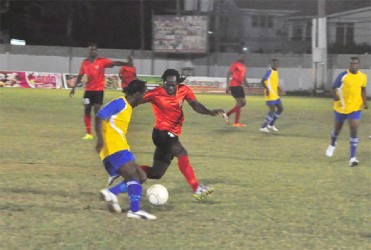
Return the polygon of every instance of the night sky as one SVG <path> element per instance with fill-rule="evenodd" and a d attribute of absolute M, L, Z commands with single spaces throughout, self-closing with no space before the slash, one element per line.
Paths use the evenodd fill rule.
<path fill-rule="evenodd" d="M 89 42 L 95 42 L 102 48 L 131 49 L 141 49 L 141 25 L 144 30 L 144 49 L 150 50 L 152 42 L 152 13 L 158 15 L 175 14 L 177 0 L 50 0 L 37 1 L 29 0 L 0 0 L 0 13 L 1 17 L 0 28 L 4 36 L 1 43 L 6 43 L 5 37 L 21 39 L 26 41 L 28 45 L 44 45 L 86 47 Z M 236 5 L 242 8 L 258 8 L 299 10 L 299 15 L 315 15 L 317 11 L 317 0 L 235 0 Z M 339 12 L 362 7 L 371 6 L 371 0 L 326 0 L 326 7 L 327 13 Z M 141 24 L 140 11 L 141 1 L 143 5 L 144 20 Z M 180 0 L 180 5 L 183 6 L 183 0 Z"/>

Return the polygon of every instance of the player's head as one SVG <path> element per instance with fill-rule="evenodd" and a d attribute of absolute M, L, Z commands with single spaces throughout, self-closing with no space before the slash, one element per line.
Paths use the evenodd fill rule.
<path fill-rule="evenodd" d="M 128 56 L 127 58 L 127 62 L 132 64 L 133 63 L 133 59 L 135 59 L 131 56 Z"/>
<path fill-rule="evenodd" d="M 163 86 L 166 91 L 169 95 L 174 95 L 176 92 L 177 88 L 177 84 L 181 83 L 187 78 L 185 77 L 181 77 L 178 71 L 174 69 L 166 69 L 162 76 L 163 84 Z"/>
<path fill-rule="evenodd" d="M 127 98 L 130 98 L 130 104 L 134 107 L 141 103 L 146 92 L 146 82 L 136 79 L 135 79 L 131 81 L 125 89 L 124 91 Z"/>
<path fill-rule="evenodd" d="M 90 43 L 88 47 L 89 49 L 89 56 L 92 57 L 96 57 L 98 54 L 98 47 L 96 43 Z"/>
<path fill-rule="evenodd" d="M 275 58 L 271 60 L 271 68 L 275 70 L 278 68 L 279 63 L 278 59 L 275 59 Z"/>
<path fill-rule="evenodd" d="M 245 51 L 241 51 L 238 55 L 237 61 L 238 61 L 242 63 L 246 63 L 246 59 L 247 53 Z"/>
<path fill-rule="evenodd" d="M 352 57 L 351 56 L 350 61 L 349 71 L 355 74 L 355 72 L 356 74 L 358 70 L 360 65 L 360 61 L 359 57 Z"/>

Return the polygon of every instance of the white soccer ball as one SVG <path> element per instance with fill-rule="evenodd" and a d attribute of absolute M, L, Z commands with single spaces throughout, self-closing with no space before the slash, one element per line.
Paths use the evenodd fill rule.
<path fill-rule="evenodd" d="M 168 191 L 166 187 L 160 184 L 154 184 L 148 188 L 146 194 L 148 199 L 151 204 L 156 205 L 162 205 L 166 203 L 168 199 L 169 195 Z"/>

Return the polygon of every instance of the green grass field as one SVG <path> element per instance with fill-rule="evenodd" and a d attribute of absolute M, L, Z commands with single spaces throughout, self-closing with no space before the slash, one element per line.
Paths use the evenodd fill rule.
<path fill-rule="evenodd" d="M 355 168 L 348 167 L 349 147 L 349 131 L 347 123 L 339 138 L 335 154 L 331 159 L 324 157 L 333 124 L 332 100 L 325 98 L 294 97 L 286 96 L 282 98 L 285 110 L 277 124 L 281 132 L 274 134 L 263 134 L 258 131 L 267 110 L 262 96 L 247 96 L 247 106 L 243 109 L 242 120 L 248 126 L 244 128 L 227 127 L 221 117 L 204 116 L 194 112 L 188 104 L 184 105 L 186 119 L 181 140 L 189 152 L 191 162 L 200 181 L 216 188 L 214 194 L 205 201 L 199 202 L 193 199 L 190 189 L 174 161 L 163 179 L 157 181 L 149 180 L 144 185 L 145 189 L 154 183 L 161 183 L 168 188 L 170 195 L 168 203 L 162 206 L 152 206 L 144 196 L 142 203 L 144 209 L 158 216 L 158 221 L 144 221 L 125 218 L 129 199 L 123 194 L 119 201 L 126 212 L 120 215 L 108 213 L 105 203 L 99 200 L 99 190 L 105 187 L 107 176 L 98 155 L 94 152 L 95 141 L 84 141 L 80 139 L 85 133 L 82 119 L 83 109 L 81 102 L 83 91 L 79 89 L 73 98 L 68 98 L 68 90 L 12 89 L 1 88 L 0 93 L 0 149 L 1 155 L 0 178 L 0 249 L 170 249 L 371 249 L 371 142 L 368 138 L 371 133 L 371 111 L 363 111 L 363 122 L 359 131 L 360 142 L 357 157 L 361 164 Z M 154 121 L 150 104 L 135 108 L 128 136 L 129 142 L 138 162 L 150 165 L 154 148 L 151 136 Z M 232 97 L 225 95 L 213 95 L 199 94 L 198 99 L 208 107 L 228 109 L 235 105 Z M 106 91 L 105 102 L 120 95 L 119 91 Z"/>

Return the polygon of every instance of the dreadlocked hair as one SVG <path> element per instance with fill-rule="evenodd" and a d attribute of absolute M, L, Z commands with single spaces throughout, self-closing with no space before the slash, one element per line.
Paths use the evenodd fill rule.
<path fill-rule="evenodd" d="M 124 90 L 123 92 L 127 95 L 132 95 L 138 92 L 143 93 L 141 92 L 145 92 L 146 88 L 146 82 L 142 81 L 143 80 L 133 79 Z"/>
<path fill-rule="evenodd" d="M 183 82 L 186 78 L 187 77 L 181 76 L 180 76 L 179 72 L 177 70 L 173 69 L 167 69 L 163 74 L 161 78 L 162 78 L 163 82 L 165 82 L 168 76 L 174 76 L 176 77 L 176 81 L 178 84 Z"/>

